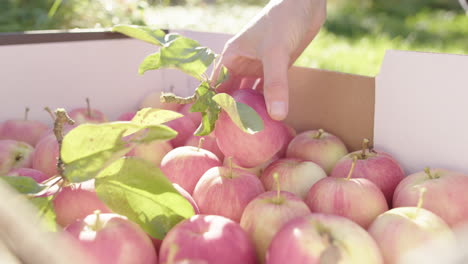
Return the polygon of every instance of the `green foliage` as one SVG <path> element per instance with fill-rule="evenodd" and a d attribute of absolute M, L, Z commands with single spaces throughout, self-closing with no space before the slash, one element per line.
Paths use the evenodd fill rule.
<path fill-rule="evenodd" d="M 39 214 L 46 229 L 53 232 L 57 231 L 56 216 L 53 205 L 52 200 L 53 196 L 49 196 L 47 197 L 37 197 L 33 199 L 30 199 L 30 200 L 34 206 L 38 209 Z"/>
<path fill-rule="evenodd" d="M 221 109 L 218 105 L 213 99 L 216 94 L 214 90 L 210 88 L 209 82 L 202 82 L 196 90 L 195 92 L 198 97 L 197 101 L 193 104 L 190 110 L 192 112 L 200 112 L 202 115 L 202 119 L 201 123 L 197 129 L 194 134 L 197 136 L 204 136 L 209 134 L 213 131 Z"/>
<path fill-rule="evenodd" d="M 46 186 L 39 184 L 33 179 L 29 177 L 19 176 L 10 176 L 6 175 L 8 176 L 0 176 L 0 179 L 4 181 L 13 188 L 17 191 L 22 194 L 36 194 L 40 192 L 45 189 Z"/>

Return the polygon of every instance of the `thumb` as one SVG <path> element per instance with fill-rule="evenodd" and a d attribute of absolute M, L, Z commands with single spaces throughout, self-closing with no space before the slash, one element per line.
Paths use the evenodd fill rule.
<path fill-rule="evenodd" d="M 288 76 L 287 74 L 289 66 L 289 55 L 285 52 L 274 50 L 276 51 L 270 53 L 262 60 L 263 64 L 264 82 L 264 94 L 269 115 L 273 119 L 278 120 L 282 120 L 286 118 L 288 111 Z"/>

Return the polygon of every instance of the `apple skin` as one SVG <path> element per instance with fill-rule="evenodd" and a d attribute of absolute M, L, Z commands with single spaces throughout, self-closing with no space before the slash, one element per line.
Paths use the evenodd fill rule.
<path fill-rule="evenodd" d="M 192 136 L 198 126 L 191 120 L 189 116 L 184 116 L 171 121 L 170 121 L 164 124 L 166 125 L 177 131 L 177 136 L 170 141 L 174 148 L 180 147 L 184 145 L 188 138 Z"/>
<path fill-rule="evenodd" d="M 367 228 L 377 216 L 388 210 L 387 202 L 382 192 L 375 184 L 368 180 L 363 178 L 357 178 L 353 179 L 327 177 L 320 180 L 310 188 L 304 201 L 309 207 L 312 212 L 339 215 L 347 218 L 358 224 L 363 228 Z"/>
<path fill-rule="evenodd" d="M 0 175 L 7 174 L 10 170 L 20 168 L 27 168 L 31 167 L 34 148 L 30 145 L 24 142 L 13 140 L 4 139 L 6 140 L 0 140 Z"/>
<path fill-rule="evenodd" d="M 270 191 L 262 194 L 253 199 L 245 208 L 241 218 L 240 225 L 249 235 L 255 246 L 259 263 L 264 263 L 266 253 L 271 241 L 275 235 L 286 223 L 295 218 L 310 214 L 311 212 L 305 203 L 297 196 L 289 192 L 281 191 L 281 203 L 277 202 L 277 191 Z"/>
<path fill-rule="evenodd" d="M 191 108 L 193 104 L 185 104 L 180 108 L 178 112 L 186 116 L 198 127 L 201 122 L 202 118 L 202 117 L 200 112 L 190 112 L 190 108 Z"/>
<path fill-rule="evenodd" d="M 290 159 L 279 159 L 269 165 L 263 172 L 260 177 L 264 187 L 268 191 L 276 190 L 276 186 L 273 174 L 278 173 L 278 178 L 281 190 L 293 193 L 299 197 L 304 199 L 311 187 L 318 181 L 326 177 L 327 176 L 324 170 L 318 165 L 310 161 L 305 161 L 298 159 L 288 158 Z"/>
<path fill-rule="evenodd" d="M 439 217 L 426 209 L 414 207 L 399 207 L 388 211 L 378 216 L 371 225 L 368 230 L 369 234 L 373 237 L 379 246 L 386 264 L 400 263 L 401 259 L 404 255 L 426 243 L 437 243 L 438 247 L 447 248 L 455 247 L 455 237 L 449 226 Z M 434 250 L 429 253 L 437 256 L 437 250 Z"/>
<path fill-rule="evenodd" d="M 256 177 L 260 177 L 265 169 L 271 164 L 280 158 L 276 155 L 269 160 L 255 167 L 251 168 L 246 168 L 239 165 L 233 162 L 232 163 L 232 167 L 244 170 L 254 174 L 258 176 Z M 223 161 L 223 165 L 227 167 L 231 166 L 231 163 L 230 158 L 225 157 Z"/>
<path fill-rule="evenodd" d="M 65 230 L 78 249 L 82 250 L 82 253 L 90 257 L 95 261 L 91 264 L 130 264 L 134 263 L 145 264 L 154 264 L 158 261 L 156 253 L 147 235 L 139 226 L 122 216 L 115 214 L 100 214 L 97 218 L 95 214 L 90 214 L 83 219 L 75 222 L 66 227 Z"/>
<path fill-rule="evenodd" d="M 213 167 L 204 173 L 198 182 L 193 193 L 193 197 L 200 209 L 201 214 L 216 215 L 220 215 L 228 218 L 236 222 L 240 221 L 244 209 L 250 201 L 265 191 L 263 186 L 257 176 L 244 170 L 226 167 Z"/>
<path fill-rule="evenodd" d="M 394 193 L 393 200 L 393 207 L 399 207 L 416 206 L 419 199 L 419 188 L 424 186 L 427 190 L 422 207 L 434 213 L 443 219 L 449 226 L 454 227 L 468 223 L 468 194 L 466 190 L 468 190 L 468 175 L 458 172 L 439 168 L 429 170 L 432 175 L 437 177 L 432 179 L 424 171 L 415 173 L 408 176 L 399 183 Z"/>
<path fill-rule="evenodd" d="M 310 131 L 305 131 L 299 134 L 289 143 L 286 155 L 286 157 L 312 161 L 322 167 L 328 176 L 339 159 L 340 159 L 348 153 L 345 145 L 339 138 L 332 134 L 327 132 L 320 133 L 319 130 L 308 130 Z"/>
<path fill-rule="evenodd" d="M 286 137 L 282 147 L 278 153 L 277 152 L 277 156 L 280 158 L 282 158 L 286 157 L 287 150 L 290 142 L 296 137 L 297 133 L 295 129 L 291 126 L 286 124 L 284 124 L 284 128 L 286 129 Z"/>
<path fill-rule="evenodd" d="M 189 194 L 193 194 L 193 191 L 198 181 L 207 170 L 213 167 L 221 166 L 221 162 L 216 155 L 206 150 L 184 145 L 183 147 L 179 147 L 172 150 L 162 159 L 160 168 L 165 175 L 172 183 L 176 183 L 186 190 Z"/>
<path fill-rule="evenodd" d="M 381 189 L 390 207 L 391 207 L 393 194 L 395 189 L 399 182 L 405 178 L 405 173 L 399 164 L 392 156 L 387 153 L 373 150 L 373 151 L 366 150 L 366 158 L 362 159 L 358 158 L 351 178 L 365 178 L 371 181 Z M 360 155 L 363 151 L 358 151 L 350 153 L 338 161 L 330 175 L 332 177 L 337 177 L 346 178 L 353 162 L 353 156 Z"/>
<path fill-rule="evenodd" d="M 7 139 L 25 142 L 34 147 L 38 142 L 43 135 L 48 131 L 49 127 L 45 124 L 39 121 L 31 120 L 7 120 L 0 124 L 0 140 Z"/>
<path fill-rule="evenodd" d="M 250 168 L 255 167 L 269 160 L 279 152 L 283 145 L 287 137 L 287 132 L 285 127 L 281 122 L 271 119 L 266 109 L 265 100 L 262 94 L 250 89 L 243 89 L 234 92 L 232 96 L 238 102 L 246 104 L 256 111 L 263 121 L 264 129 L 254 134 L 249 134 L 244 132 L 233 122 L 225 111 L 221 111 L 214 130 L 219 148 L 226 157 L 232 157 L 234 163 L 242 167 Z"/>
<path fill-rule="evenodd" d="M 187 140 L 184 145 L 187 146 L 191 146 L 198 147 L 201 138 L 204 138 L 201 148 L 205 149 L 215 154 L 220 160 L 224 160 L 224 155 L 219 148 L 217 144 L 216 139 L 213 134 L 209 134 L 211 135 L 203 136 L 199 136 L 191 135 Z"/>
<path fill-rule="evenodd" d="M 41 139 L 36 146 L 34 150 L 32 161 L 32 168 L 41 171 L 49 176 L 53 176 L 57 174 L 57 161 L 59 153 L 59 147 L 55 136 L 53 133 L 49 133 L 49 134 Z"/>
<path fill-rule="evenodd" d="M 136 112 L 134 111 L 131 111 L 123 113 L 116 119 L 119 121 L 131 121 L 136 114 Z"/>
<path fill-rule="evenodd" d="M 60 226 L 65 227 L 73 223 L 78 219 L 82 219 L 88 215 L 92 214 L 95 210 L 99 210 L 103 213 L 110 213 L 111 211 L 98 197 L 95 191 L 94 184 L 94 180 L 90 180 L 79 184 L 74 184 L 62 188 L 53 201 L 53 203 L 56 215 L 56 221 Z"/>
<path fill-rule="evenodd" d="M 314 213 L 309 215 L 295 219 L 287 223 L 277 234 L 272 241 L 267 253 L 266 264 L 281 264 L 285 263 L 296 264 L 308 263 L 312 264 L 327 263 L 372 264 L 377 264 L 384 263 L 378 247 L 376 243 L 366 230 L 350 220 L 340 216 Z"/>
<path fill-rule="evenodd" d="M 18 168 L 20 169 L 15 169 L 11 170 L 8 174 L 10 176 L 18 176 L 29 177 L 33 179 L 38 183 L 40 183 L 50 178 L 50 176 L 40 171 L 34 169 L 28 168 Z"/>
<path fill-rule="evenodd" d="M 213 215 L 196 215 L 179 223 L 168 232 L 161 245 L 159 263 L 162 264 L 183 263 L 228 264 L 240 264 L 238 263 L 252 264 L 256 263 L 256 258 L 254 248 L 245 231 L 235 222 L 225 217 Z M 170 253 L 175 254 L 171 262 L 168 258 Z"/>
<path fill-rule="evenodd" d="M 88 123 L 103 123 L 108 121 L 108 119 L 105 115 L 104 113 L 99 110 L 95 109 L 91 109 L 91 115 L 88 114 L 88 109 L 86 108 L 75 108 L 68 113 L 69 117 L 74 120 L 76 125 Z"/>
<path fill-rule="evenodd" d="M 154 164 L 159 167 L 164 156 L 172 150 L 173 148 L 169 141 L 161 140 L 157 140 L 144 144 L 139 144 L 125 155 L 128 156 L 133 156 L 141 158 L 150 162 Z"/>

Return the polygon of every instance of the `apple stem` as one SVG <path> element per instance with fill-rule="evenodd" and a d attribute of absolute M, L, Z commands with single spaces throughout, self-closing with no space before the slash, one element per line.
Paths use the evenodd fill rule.
<path fill-rule="evenodd" d="M 45 107 L 44 110 L 48 112 L 50 115 L 53 121 L 55 122 L 56 117 L 52 111 L 49 107 Z"/>
<path fill-rule="evenodd" d="M 168 93 L 165 92 L 161 93 L 160 100 L 161 103 L 171 103 L 184 104 L 188 104 L 196 102 L 198 98 L 198 94 L 194 93 L 192 96 L 186 97 L 180 97 L 172 93 Z"/>
<path fill-rule="evenodd" d="M 90 119 L 92 117 L 91 110 L 90 101 L 88 97 L 86 98 L 87 110 L 87 114 Z"/>
<path fill-rule="evenodd" d="M 350 180 L 353 172 L 355 168 L 355 166 L 357 162 L 357 156 L 355 155 L 353 155 L 353 158 L 350 170 L 346 178 L 348 180 Z"/>
<path fill-rule="evenodd" d="M 429 167 L 425 167 L 424 170 L 424 172 L 428 175 L 430 179 L 435 179 L 436 177 L 432 174 L 430 169 Z"/>
<path fill-rule="evenodd" d="M 279 202 L 281 201 L 281 192 L 279 180 L 279 175 L 276 171 L 273 175 L 274 180 L 276 185 L 277 191 L 277 198 L 276 196 L 277 202 Z"/>
<path fill-rule="evenodd" d="M 62 144 L 63 138 L 63 127 L 65 123 L 72 125 L 74 124 L 74 122 L 68 115 L 65 109 L 61 108 L 57 108 L 55 112 L 56 120 L 55 118 L 53 131 L 57 140 L 59 149 L 59 154 L 57 162 L 57 170 L 59 174 L 59 175 L 63 176 L 64 170 L 64 164 L 61 155 Z"/>
<path fill-rule="evenodd" d="M 203 138 L 202 136 L 199 141 L 198 148 L 197 147 L 197 152 L 199 152 L 203 145 L 203 143 L 205 140 L 204 136 Z"/>
<path fill-rule="evenodd" d="M 100 217 L 101 211 L 99 210 L 95 210 L 93 213 L 96 217 L 95 223 L 94 223 L 93 227 L 92 227 L 94 231 L 97 231 L 101 229 L 102 227 L 100 221 Z"/>
<path fill-rule="evenodd" d="M 362 147 L 361 158 L 364 159 L 366 158 L 366 151 L 368 150 L 369 146 L 369 141 L 370 143 L 369 139 L 365 138 L 364 138 L 362 142 Z"/>
<path fill-rule="evenodd" d="M 28 119 L 28 114 L 30 110 L 29 107 L 26 107 L 25 110 L 24 120 L 27 121 Z"/>
<path fill-rule="evenodd" d="M 424 200 L 424 196 L 427 190 L 425 187 L 421 187 L 420 189 L 419 187 L 419 197 L 417 205 L 417 211 L 420 212 L 418 211 L 422 208 Z"/>
<path fill-rule="evenodd" d="M 316 139 L 320 139 L 324 132 L 324 131 L 321 127 L 319 130 L 318 128 L 318 133 L 313 137 Z"/>

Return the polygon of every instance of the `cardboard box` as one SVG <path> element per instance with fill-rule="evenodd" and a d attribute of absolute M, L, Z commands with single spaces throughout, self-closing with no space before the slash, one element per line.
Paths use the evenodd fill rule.
<path fill-rule="evenodd" d="M 442 167 L 468 173 L 468 108 L 466 104 L 468 97 L 468 56 L 397 51 L 387 51 L 379 74 L 376 78 L 308 68 L 294 67 L 290 69 L 290 113 L 286 121 L 300 132 L 308 129 L 323 128 L 342 138 L 350 150 L 359 150 L 363 138 L 369 138 L 376 148 L 389 152 L 402 163 L 407 174 L 422 170 L 425 166 Z M 86 97 L 90 97 L 93 106 L 102 110 L 113 119 L 125 111 L 136 110 L 141 99 L 151 92 L 172 91 L 183 96 L 190 95 L 198 84 L 195 80 L 175 70 L 151 71 L 142 76 L 137 75 L 138 65 L 145 56 L 155 51 L 155 47 L 143 42 L 108 33 L 96 32 L 84 32 L 62 33 L 46 32 L 20 36 L 0 36 L 0 121 L 8 118 L 21 117 L 25 106 L 31 107 L 30 118 L 51 122 L 47 113 L 42 110 L 44 106 L 72 108 L 84 105 Z M 186 31 L 177 32 L 192 38 L 220 53 L 229 35 L 223 34 Z"/>

